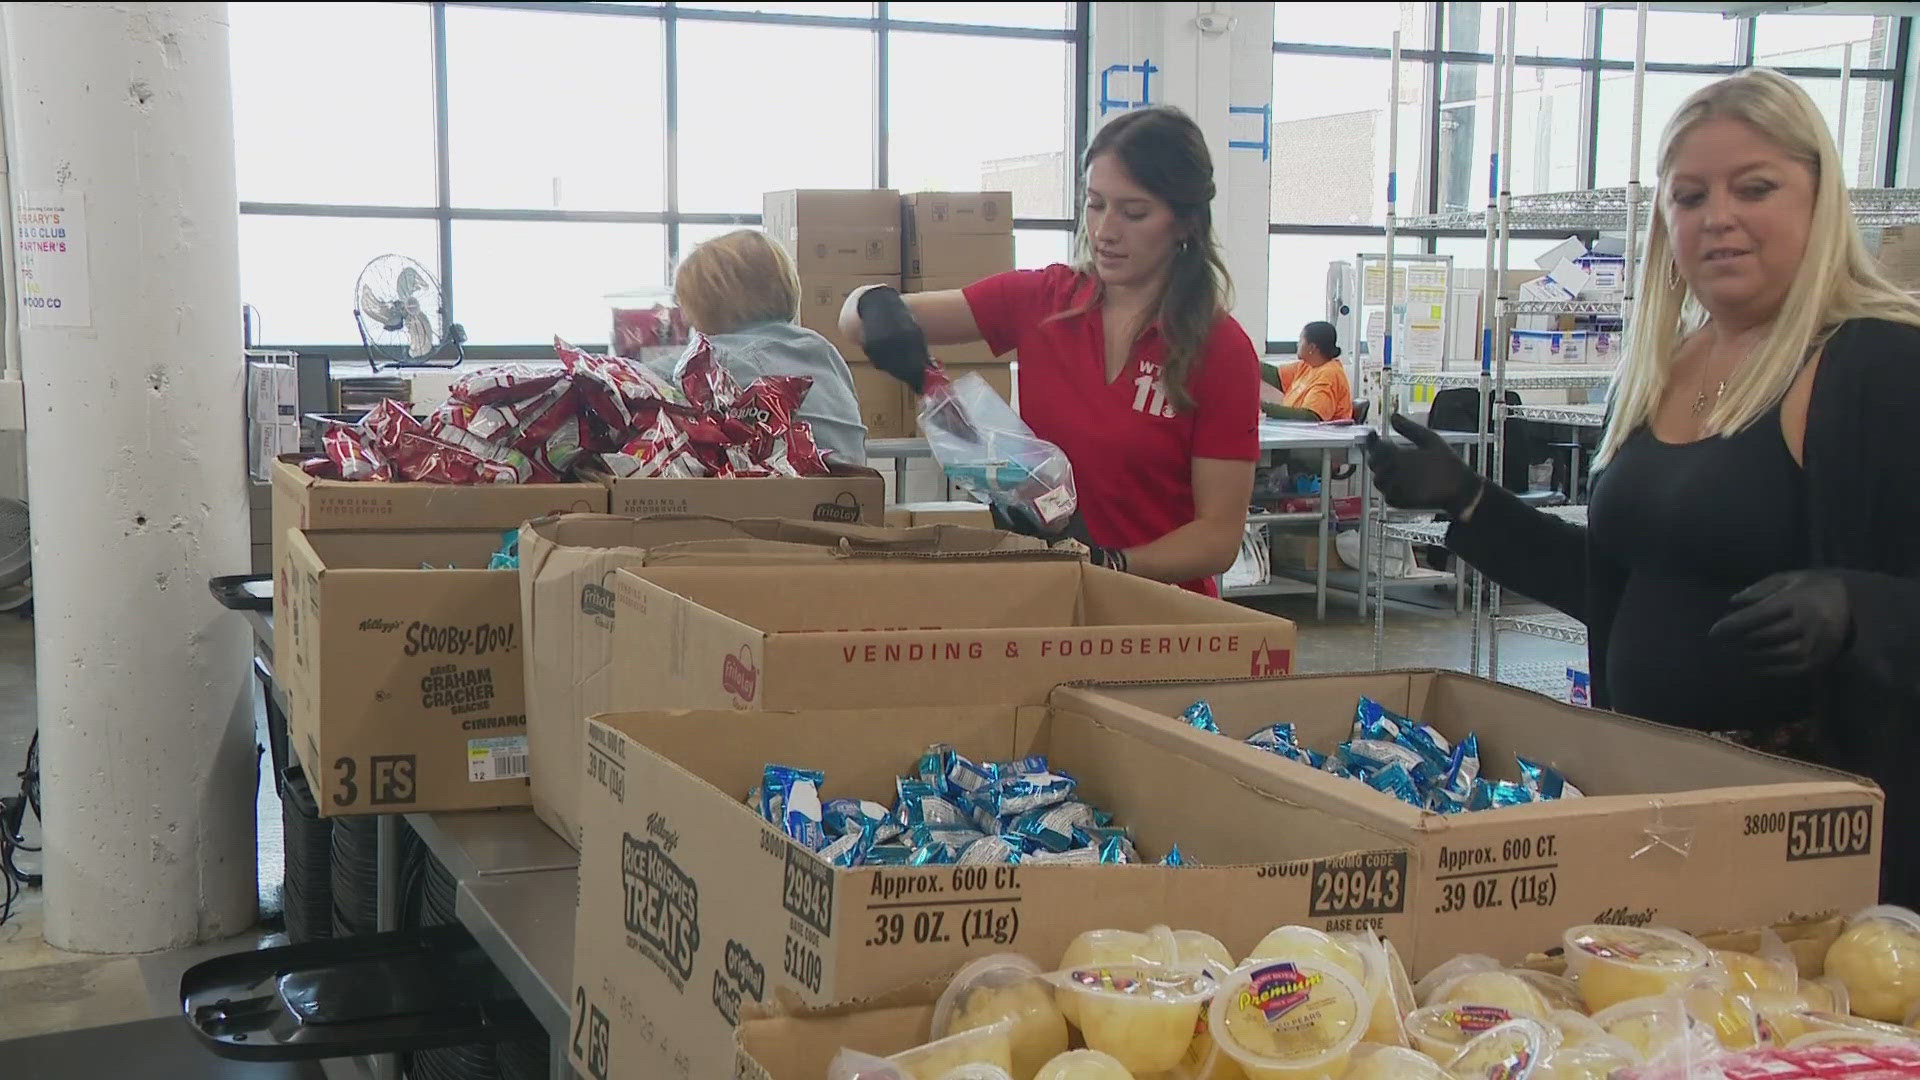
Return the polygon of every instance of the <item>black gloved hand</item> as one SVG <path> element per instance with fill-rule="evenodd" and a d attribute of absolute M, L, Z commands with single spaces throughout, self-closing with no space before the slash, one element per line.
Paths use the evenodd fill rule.
<path fill-rule="evenodd" d="M 1710 627 L 1708 637 L 1741 653 L 1762 673 L 1781 677 L 1815 673 L 1829 666 L 1852 641 L 1852 610 L 1843 579 L 1833 572 L 1811 569 L 1773 574 L 1732 597 L 1733 610 Z"/>
<path fill-rule="evenodd" d="M 1095 565 L 1124 572 L 1130 567 L 1124 549 L 1104 547 L 1091 541 L 1082 513 L 1077 509 L 1065 522 L 1052 528 L 1042 525 L 1034 514 L 1024 507 L 1003 507 L 998 504 L 988 504 L 997 527 L 1003 530 L 1040 539 L 1052 545 L 1070 541 L 1079 544 L 1089 552 L 1089 561 Z"/>
<path fill-rule="evenodd" d="M 915 320 L 898 291 L 890 286 L 878 286 L 867 289 L 859 298 L 856 307 L 862 329 L 862 348 L 875 366 L 905 383 L 916 393 L 923 393 L 925 376 L 932 363 L 924 331 Z"/>
<path fill-rule="evenodd" d="M 1369 431 L 1367 438 L 1368 465 L 1376 487 L 1388 504 L 1399 509 L 1443 511 L 1456 516 L 1474 502 L 1484 481 L 1434 432 L 1396 412 L 1391 418 L 1392 428 L 1414 445 L 1408 449 Z"/>

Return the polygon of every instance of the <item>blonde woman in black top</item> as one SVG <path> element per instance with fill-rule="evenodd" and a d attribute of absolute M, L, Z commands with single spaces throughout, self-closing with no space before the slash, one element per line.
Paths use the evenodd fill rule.
<path fill-rule="evenodd" d="M 1501 584 L 1553 605 L 1587 623 L 1596 703 L 1651 719 L 1740 737 L 1872 776 L 1887 790 L 1885 885 L 1892 899 L 1920 901 L 1920 512 L 1920 444 L 1911 436 L 1920 408 L 1920 305 L 1881 276 L 1852 221 L 1841 163 L 1821 114 L 1804 91 L 1778 73 L 1755 69 L 1702 88 L 1683 104 L 1664 132 L 1638 306 L 1599 454 L 1588 529 L 1559 522 L 1477 477 L 1425 429 L 1396 416 L 1414 449 L 1372 445 L 1371 467 L 1389 503 L 1450 512 L 1449 547 Z"/>

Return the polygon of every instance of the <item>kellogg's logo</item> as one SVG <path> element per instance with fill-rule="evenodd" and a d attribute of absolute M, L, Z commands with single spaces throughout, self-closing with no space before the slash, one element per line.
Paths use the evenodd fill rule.
<path fill-rule="evenodd" d="M 660 844 L 628 834 L 623 835 L 622 860 L 625 929 L 640 940 L 641 951 L 651 957 L 681 989 L 690 976 L 700 943 L 698 884 L 674 863 Z"/>
<path fill-rule="evenodd" d="M 858 523 L 861 517 L 861 506 L 857 497 L 851 492 L 843 491 L 831 502 L 817 503 L 813 513 L 813 520 L 846 524 Z"/>
<path fill-rule="evenodd" d="M 1269 1022 L 1276 1020 L 1309 1000 L 1313 989 L 1325 978 L 1319 973 L 1302 973 L 1293 963 L 1281 963 L 1259 969 L 1251 974 L 1249 988 L 1242 992 L 1239 1003 L 1243 1009 L 1258 1008 Z"/>
<path fill-rule="evenodd" d="M 738 654 L 730 654 L 724 658 L 722 668 L 722 689 L 740 702 L 752 702 L 757 696 L 758 668 L 754 666 L 751 650 L 744 646 Z"/>

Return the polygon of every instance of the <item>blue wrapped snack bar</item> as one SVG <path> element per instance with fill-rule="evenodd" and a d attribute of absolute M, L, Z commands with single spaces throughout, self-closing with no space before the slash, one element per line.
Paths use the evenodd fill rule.
<path fill-rule="evenodd" d="M 1167 867 L 1185 867 L 1185 859 L 1178 844 L 1173 844 L 1167 855 L 1160 861 L 1159 865 Z"/>
<path fill-rule="evenodd" d="M 1522 778 L 1520 783 L 1541 800 L 1549 800 L 1564 797 L 1581 797 L 1583 793 L 1566 781 L 1564 776 L 1556 769 L 1516 755 L 1516 759 Z"/>
<path fill-rule="evenodd" d="M 1468 810 L 1477 811 L 1530 803 L 1539 801 L 1533 792 L 1522 783 L 1510 781 L 1489 781 L 1482 779 L 1475 782 L 1473 794 L 1468 805 Z"/>
<path fill-rule="evenodd" d="M 865 852 L 863 865 L 882 866 L 909 866 L 913 855 L 912 849 L 903 844 L 888 843 L 874 846 Z"/>
<path fill-rule="evenodd" d="M 1181 715 L 1182 721 L 1198 730 L 1215 734 L 1221 734 L 1210 705 L 1206 700 L 1193 702 Z"/>
<path fill-rule="evenodd" d="M 823 823 L 818 774 L 806 774 L 796 771 L 784 778 L 785 785 L 782 795 L 781 829 L 786 835 L 811 850 L 818 851 L 826 845 L 826 836 Z"/>
<path fill-rule="evenodd" d="M 856 830 L 833 839 L 820 849 L 819 853 L 822 858 L 832 865 L 845 868 L 863 865 L 869 845 L 866 834 Z"/>
<path fill-rule="evenodd" d="M 956 863 L 963 865 L 1011 865 L 1019 861 L 1023 847 L 1017 839 L 1000 836 L 982 836 L 959 849 Z"/>
<path fill-rule="evenodd" d="M 965 810 L 944 796 L 937 787 L 918 780 L 903 778 L 897 781 L 897 802 L 894 814 L 894 821 L 905 829 L 924 824 L 947 825 L 971 825 L 971 817 Z"/>
<path fill-rule="evenodd" d="M 1052 806 L 1033 810 L 1014 816 L 1009 823 L 1006 831 L 1035 847 L 1052 852 L 1062 852 L 1076 845 L 1076 836 L 1080 830 L 1096 827 L 1096 812 L 1084 803 L 1067 801 Z"/>
<path fill-rule="evenodd" d="M 988 788 L 976 794 L 974 801 L 976 808 L 984 808 L 997 818 L 1002 819 L 1063 802 L 1071 797 L 1077 785 L 1073 777 L 1049 772 L 1004 776 Z"/>
<path fill-rule="evenodd" d="M 1394 762 L 1376 771 L 1365 778 L 1367 785 L 1375 790 L 1391 795 L 1415 807 L 1424 807 L 1424 801 L 1412 775 L 1402 763 Z"/>

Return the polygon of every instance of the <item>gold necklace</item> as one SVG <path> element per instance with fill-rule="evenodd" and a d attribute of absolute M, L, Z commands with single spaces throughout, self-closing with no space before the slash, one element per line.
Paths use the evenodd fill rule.
<path fill-rule="evenodd" d="M 1711 405 L 1716 405 L 1726 390 L 1728 383 L 1724 380 L 1720 380 L 1710 401 L 1705 388 L 1699 391 L 1691 407 L 1691 416 L 1698 417 L 1708 410 Z"/>

